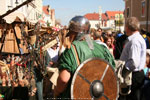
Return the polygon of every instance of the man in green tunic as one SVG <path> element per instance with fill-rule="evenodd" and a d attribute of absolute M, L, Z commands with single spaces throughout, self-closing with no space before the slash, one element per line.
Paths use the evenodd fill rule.
<path fill-rule="evenodd" d="M 75 50 L 74 51 L 73 45 L 75 46 L 79 60 L 80 64 L 81 63 L 86 60 L 93 57 L 96 57 L 104 59 L 110 63 L 114 68 L 115 66 L 115 65 L 113 57 L 110 53 L 108 49 L 104 46 L 97 43 L 91 40 L 90 37 L 89 33 L 90 25 L 89 20 L 82 16 L 77 16 L 73 18 L 72 18 L 69 25 L 69 32 L 67 35 L 67 36 L 69 39 L 70 44 L 66 50 L 62 53 L 59 59 L 59 63 L 58 67 L 60 72 L 57 81 L 57 85 L 55 89 L 55 96 L 57 96 L 57 98 L 66 99 L 70 99 L 70 89 L 72 78 L 78 66 L 78 62 L 77 62 Z"/>

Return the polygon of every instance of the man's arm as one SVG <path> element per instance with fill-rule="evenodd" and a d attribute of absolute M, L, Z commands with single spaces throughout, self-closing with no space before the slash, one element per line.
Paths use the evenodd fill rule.
<path fill-rule="evenodd" d="M 132 45 L 130 48 L 129 53 L 129 57 L 127 61 L 126 62 L 125 66 L 126 66 L 128 70 L 132 71 L 139 66 L 140 61 L 141 57 L 140 59 L 141 51 L 140 45 L 136 44 L 137 45 L 133 44 Z"/>
<path fill-rule="evenodd" d="M 59 76 L 57 80 L 57 85 L 54 91 L 55 95 L 56 96 L 57 96 L 65 90 L 69 81 L 71 76 L 70 72 L 66 70 L 62 70 L 59 74 Z"/>

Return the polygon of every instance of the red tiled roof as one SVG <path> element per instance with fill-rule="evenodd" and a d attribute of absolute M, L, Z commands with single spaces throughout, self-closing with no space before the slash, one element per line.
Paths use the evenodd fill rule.
<path fill-rule="evenodd" d="M 49 15 L 49 10 L 48 12 L 49 8 L 48 6 L 43 6 L 43 12 L 47 15 Z"/>
<path fill-rule="evenodd" d="M 108 18 L 105 13 L 102 13 L 102 20 L 106 20 L 104 21 L 108 20 Z"/>
<path fill-rule="evenodd" d="M 124 12 L 122 11 L 106 11 L 106 13 L 102 13 L 102 20 L 115 19 L 115 15 L 118 14 L 124 14 Z M 99 14 L 97 13 L 88 13 L 85 15 L 83 16 L 85 17 L 89 20 L 99 20 Z"/>
<path fill-rule="evenodd" d="M 99 14 L 97 13 L 89 13 L 83 16 L 89 20 L 99 20 Z"/>
<path fill-rule="evenodd" d="M 89 20 L 99 20 L 99 14 L 97 13 L 89 13 L 83 16 L 85 17 Z M 102 20 L 107 20 L 108 19 L 105 13 L 102 13 Z"/>
<path fill-rule="evenodd" d="M 123 14 L 123 11 L 106 11 L 106 13 L 109 19 L 115 19 L 115 14 Z M 111 16 L 112 16 L 112 17 L 111 18 Z"/>

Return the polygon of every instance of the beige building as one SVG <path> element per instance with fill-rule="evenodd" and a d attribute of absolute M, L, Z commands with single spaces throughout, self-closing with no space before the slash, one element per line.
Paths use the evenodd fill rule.
<path fill-rule="evenodd" d="M 0 15 L 4 14 L 6 11 L 6 7 L 7 9 L 6 5 L 7 1 L 6 3 L 5 0 L 0 0 Z"/>
<path fill-rule="evenodd" d="M 141 28 L 145 28 L 149 33 L 150 31 L 150 6 L 149 8 L 150 4 L 150 1 L 148 0 L 124 0 L 125 2 L 125 19 L 129 17 L 133 17 L 133 16 L 138 18 L 140 22 L 141 26 Z"/>
<path fill-rule="evenodd" d="M 54 9 L 50 9 L 52 8 L 48 5 L 49 6 L 43 6 L 43 11 L 42 15 L 41 24 L 42 22 L 44 26 L 53 26 L 54 28 L 55 24 L 55 10 Z"/>
<path fill-rule="evenodd" d="M 51 9 L 51 14 L 52 26 L 53 26 L 57 25 L 55 23 L 56 18 L 55 17 L 55 9 Z"/>
<path fill-rule="evenodd" d="M 25 14 L 27 15 L 25 15 L 28 21 L 29 20 L 31 22 L 35 23 L 38 22 L 42 14 L 43 1 L 42 3 L 42 1 L 44 0 L 33 0 L 30 4 L 29 2 L 29 6 L 28 4 L 25 9 Z"/>
<path fill-rule="evenodd" d="M 104 13 L 100 13 L 102 14 L 96 13 L 88 13 L 84 15 L 89 21 L 91 25 L 91 28 L 97 29 L 96 28 L 100 27 L 104 30 L 108 30 L 117 31 L 119 30 L 123 32 L 124 30 L 124 15 L 123 11 L 107 11 Z"/>
<path fill-rule="evenodd" d="M 44 0 L 33 0 L 33 1 L 26 5 L 25 5 L 14 12 L 21 13 L 22 13 L 27 20 L 32 23 L 36 23 L 41 15 L 42 15 L 42 7 L 43 3 L 41 2 Z M 7 11 L 12 9 L 26 1 L 27 0 L 0 0 L 0 15 L 1 15 L 7 12 Z"/>

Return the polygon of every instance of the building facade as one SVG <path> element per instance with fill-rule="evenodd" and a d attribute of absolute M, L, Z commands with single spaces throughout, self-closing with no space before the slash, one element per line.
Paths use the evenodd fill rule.
<path fill-rule="evenodd" d="M 56 25 L 55 22 L 56 18 L 55 17 L 55 9 L 51 9 L 51 19 L 52 23 L 51 21 L 53 27 L 54 26 Z"/>
<path fill-rule="evenodd" d="M 55 26 L 55 10 L 50 8 L 49 4 L 48 6 L 43 6 L 43 8 L 42 19 L 41 19 L 43 23 L 44 26 Z"/>
<path fill-rule="evenodd" d="M 131 17 L 137 17 L 140 22 L 141 26 L 141 28 L 143 28 L 149 32 L 150 32 L 150 6 L 149 8 L 150 4 L 150 1 L 148 0 L 124 0 L 125 4 L 125 19 Z"/>
<path fill-rule="evenodd" d="M 91 25 L 92 26 L 90 27 L 95 29 L 99 27 L 105 30 L 119 31 L 119 30 L 123 32 L 124 30 L 124 16 L 123 11 L 107 11 L 104 13 L 89 13 L 85 15 L 84 15 L 89 21 Z"/>
<path fill-rule="evenodd" d="M 21 13 L 22 13 L 26 19 L 28 21 L 32 23 L 36 23 L 38 20 L 40 15 L 42 15 L 42 4 L 43 6 L 42 0 L 34 0 L 28 4 L 23 6 L 14 12 Z M 27 0 L 0 0 L 0 10 L 1 8 L 0 12 L 0 16 L 1 15 L 7 12 L 7 11 L 12 9 L 26 1 Z"/>
<path fill-rule="evenodd" d="M 106 13 L 105 13 L 108 18 L 108 27 L 112 28 L 114 31 L 119 31 L 119 29 L 122 33 L 124 30 L 124 15 L 123 11 L 106 11 Z"/>
<path fill-rule="evenodd" d="M 94 12 L 95 13 L 89 13 L 85 15 L 84 15 L 89 21 L 91 25 L 91 28 L 96 28 L 94 29 L 98 28 L 99 23 L 100 25 L 99 14 Z"/>

